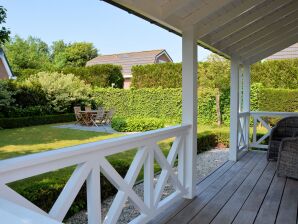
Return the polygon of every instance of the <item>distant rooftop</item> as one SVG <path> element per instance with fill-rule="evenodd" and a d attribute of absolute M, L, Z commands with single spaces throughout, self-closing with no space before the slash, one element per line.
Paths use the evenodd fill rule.
<path fill-rule="evenodd" d="M 124 77 L 130 77 L 131 75 L 131 67 L 135 65 L 139 65 L 152 64 L 157 63 L 157 60 L 160 56 L 165 54 L 168 58 L 169 60 L 167 61 L 172 61 L 172 60 L 168 54 L 165 49 L 160 49 L 158 50 L 154 50 L 135 52 L 131 52 L 115 54 L 107 55 L 101 55 L 87 62 L 87 66 L 89 66 L 99 64 L 111 64 L 118 65 L 122 66 L 122 72 Z"/>
<path fill-rule="evenodd" d="M 269 57 L 265 59 L 269 60 L 274 60 L 289 59 L 298 58 L 298 43 L 297 43 L 293 45 L 272 55 Z"/>

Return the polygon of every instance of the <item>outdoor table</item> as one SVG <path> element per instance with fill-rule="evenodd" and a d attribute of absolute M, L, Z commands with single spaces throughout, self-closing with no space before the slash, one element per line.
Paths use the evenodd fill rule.
<path fill-rule="evenodd" d="M 97 114 L 97 110 L 92 110 L 90 111 L 80 111 L 81 116 L 82 114 L 83 125 L 88 125 L 88 126 L 93 124 L 92 120 L 92 116 L 95 114 Z"/>

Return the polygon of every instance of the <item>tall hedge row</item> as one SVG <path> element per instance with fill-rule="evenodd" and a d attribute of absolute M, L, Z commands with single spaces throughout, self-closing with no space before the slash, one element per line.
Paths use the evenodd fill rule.
<path fill-rule="evenodd" d="M 157 88 L 158 89 L 149 88 L 125 90 L 121 89 L 108 89 L 96 88 L 93 94 L 96 102 L 107 108 L 114 108 L 116 111 L 116 115 L 122 117 L 151 117 L 160 118 L 172 121 L 180 121 L 182 112 L 182 92 L 181 88 L 172 88 L 167 89 Z M 293 112 L 298 110 L 298 90 L 275 89 L 265 88 L 261 85 L 256 84 L 252 86 L 251 95 L 251 109 L 257 111 L 282 111 Z M 215 93 L 213 89 L 200 89 L 198 92 L 198 121 L 201 123 L 215 123 L 217 119 L 216 116 Z M 221 105 L 223 120 L 225 124 L 229 124 L 230 103 L 228 91 L 221 93 Z"/>
<path fill-rule="evenodd" d="M 286 60 L 279 60 L 260 62 L 255 64 L 251 66 L 251 71 L 252 83 L 262 83 L 264 87 L 269 88 L 277 88 L 296 89 L 298 85 L 298 59 L 290 59 Z M 136 88 L 151 88 L 155 87 L 170 88 L 176 88 L 181 87 L 182 75 L 182 67 L 181 63 L 165 63 L 163 64 L 146 65 L 138 66 L 134 66 L 132 69 L 133 78 L 132 81 L 132 86 Z M 206 72 L 205 68 L 212 62 L 199 62 L 198 67 L 198 74 L 202 76 Z"/>
<path fill-rule="evenodd" d="M 93 94 L 97 104 L 101 104 L 106 108 L 114 108 L 117 116 L 124 117 L 153 117 L 173 121 L 180 121 L 182 113 L 182 88 L 172 88 L 167 89 L 157 88 L 158 89 L 149 88 L 125 90 L 121 89 L 107 89 L 97 88 Z M 213 90 L 209 89 L 203 89 L 198 92 L 199 100 L 198 106 L 199 116 L 199 122 L 203 123 L 216 122 L 216 118 L 215 95 Z M 221 102 L 229 103 L 229 99 L 227 98 Z M 223 110 L 228 113 L 228 109 Z M 225 97 L 230 96 L 227 93 Z"/>

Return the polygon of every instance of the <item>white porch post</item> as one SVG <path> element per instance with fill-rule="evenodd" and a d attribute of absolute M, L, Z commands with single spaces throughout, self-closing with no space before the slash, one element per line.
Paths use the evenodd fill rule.
<path fill-rule="evenodd" d="M 249 131 L 250 113 L 250 74 L 250 65 L 248 64 L 244 64 L 243 67 L 244 71 L 243 72 L 243 112 L 247 112 L 248 114 L 245 118 L 245 124 L 246 124 L 244 128 L 245 128 L 244 132 L 245 140 L 245 144 L 247 145 L 247 149 L 248 149 L 249 141 Z"/>
<path fill-rule="evenodd" d="M 239 117 L 239 68 L 240 70 L 239 62 L 236 58 L 232 58 L 231 61 L 231 75 L 230 80 L 231 78 L 230 89 L 230 144 L 229 155 L 229 159 L 233 161 L 237 161 L 238 153 L 238 133 L 239 125 L 238 127 Z"/>
<path fill-rule="evenodd" d="M 182 39 L 182 124 L 188 124 L 192 125 L 192 127 L 186 138 L 185 150 L 185 160 L 184 175 L 185 185 L 188 190 L 188 194 L 184 197 L 190 199 L 194 197 L 195 185 L 196 178 L 195 173 L 196 162 L 197 144 L 197 73 L 198 69 L 197 54 L 197 44 L 193 29 L 189 29 L 184 31 L 183 30 Z"/>

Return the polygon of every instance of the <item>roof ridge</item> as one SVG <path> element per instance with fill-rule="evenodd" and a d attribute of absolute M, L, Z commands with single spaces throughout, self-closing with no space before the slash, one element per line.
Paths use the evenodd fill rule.
<path fill-rule="evenodd" d="M 149 50 L 139 51 L 129 52 L 125 52 L 110 54 L 105 54 L 99 55 L 96 57 L 107 56 L 111 56 L 115 55 L 128 54 L 139 53 L 148 52 L 159 51 L 161 52 L 166 50 L 164 49 L 156 49 L 154 50 Z"/>

